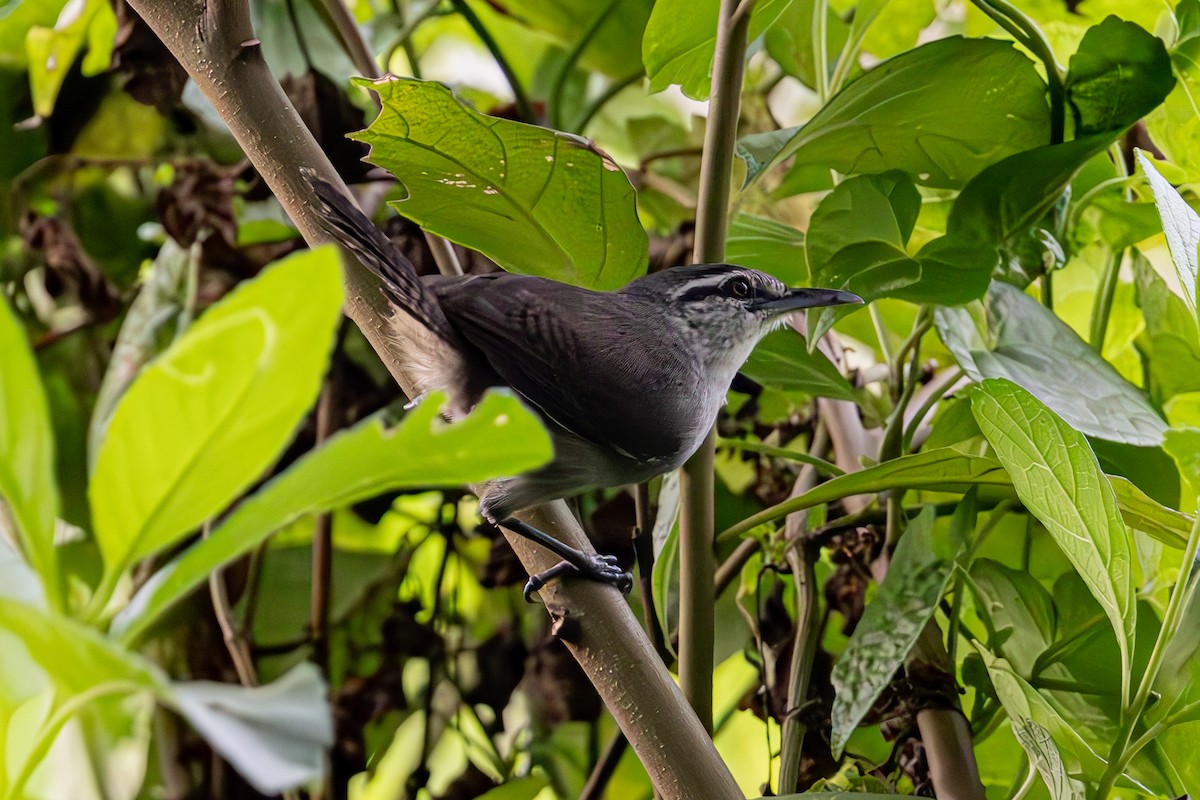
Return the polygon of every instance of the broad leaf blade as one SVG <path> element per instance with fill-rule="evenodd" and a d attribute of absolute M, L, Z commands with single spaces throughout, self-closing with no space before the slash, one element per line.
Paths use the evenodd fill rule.
<path fill-rule="evenodd" d="M 985 330 L 981 330 L 967 308 L 938 308 L 935 319 L 939 333 L 961 367 L 974 379 L 1005 378 L 1022 386 L 1076 428 L 1089 436 L 1149 447 L 1160 443 L 1166 426 L 1143 393 L 1126 380 L 1068 326 L 1037 301 L 1009 284 L 994 281 L 985 303 Z"/>
<path fill-rule="evenodd" d="M 972 396 L 972 407 L 977 421 L 1011 478 L 1019 499 L 1041 522 L 1067 556 L 1105 612 L 1115 630 L 1124 668 L 1127 674 L 1135 635 L 1135 591 L 1128 536 L 1112 489 L 1084 437 L 1026 391 L 1005 379 L 990 379 L 981 383 Z"/>
<path fill-rule="evenodd" d="M 825 165 L 845 174 L 870 174 L 898 168 L 926 186 L 960 188 L 984 168 L 1018 152 L 1038 146 L 1046 140 L 1050 114 L 1044 98 L 1045 86 L 1030 60 L 1006 41 L 949 37 L 919 47 L 880 64 L 837 94 L 805 126 L 745 137 L 738 143 L 738 152 L 748 165 L 747 184 L 794 153 L 796 163 Z"/>
<path fill-rule="evenodd" d="M 97 540 L 110 575 L 168 545 L 224 508 L 236 494 L 258 479 L 277 457 L 317 393 L 340 312 L 342 291 L 336 251 L 330 248 L 292 256 L 244 284 L 213 308 L 162 356 L 139 375 L 114 412 L 89 490 Z"/>
<path fill-rule="evenodd" d="M 810 353 L 803 338 L 792 330 L 782 330 L 771 334 L 758 344 L 741 371 L 760 384 L 784 391 L 802 392 L 814 396 L 835 398 L 854 402 L 858 397 L 847 380 L 823 353 L 817 350 Z"/>
<path fill-rule="evenodd" d="M 397 175 L 409 193 L 407 199 L 395 204 L 398 211 L 432 232 L 483 253 L 509 271 L 542 276 L 599 290 L 620 288 L 647 269 L 648 240 L 636 213 L 635 192 L 622 170 L 611 158 L 582 139 L 542 128 L 483 115 L 465 105 L 440 83 L 388 78 L 364 83 L 379 95 L 383 108 L 377 120 L 355 137 L 371 145 L 370 161 Z"/>
<path fill-rule="evenodd" d="M 37 367 L 21 326 L 5 300 L 0 298 L 0 498 L 10 508 L 18 540 L 12 546 L 22 552 L 44 581 L 54 603 L 58 602 L 58 569 L 54 538 L 55 522 L 58 512 L 59 500 L 54 471 L 54 443 L 45 393 Z"/>
<path fill-rule="evenodd" d="M 158 572 L 114 620 L 112 629 L 128 642 L 137 638 L 162 613 L 204 581 L 211 572 L 254 548 L 273 532 L 304 515 L 339 508 L 393 489 L 460 485 L 518 473 L 543 464 L 553 455 L 549 438 L 539 421 L 512 395 L 489 393 L 467 418 L 447 426 L 438 415 L 441 396 L 431 394 L 396 429 L 386 430 L 377 417 L 334 436 L 323 447 L 311 452 L 240 505 L 207 538 L 196 543 L 179 558 Z"/>

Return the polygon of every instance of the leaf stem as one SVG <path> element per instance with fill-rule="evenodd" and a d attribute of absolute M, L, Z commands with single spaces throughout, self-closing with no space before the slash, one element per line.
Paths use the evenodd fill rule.
<path fill-rule="evenodd" d="M 531 124 L 537 121 L 527 95 L 510 63 L 504 55 L 495 39 L 465 0 L 449 0 L 457 13 L 466 21 L 495 60 L 509 84 L 514 96 L 514 100 L 520 120 Z"/>
<path fill-rule="evenodd" d="M 759 453 L 764 455 L 796 461 L 811 465 L 821 474 L 831 477 L 835 477 L 846 474 L 842 469 L 824 459 L 802 452 L 745 440 L 718 437 L 716 444 L 718 448 L 727 448 L 738 451 Z"/>
<path fill-rule="evenodd" d="M 813 5 L 813 13 L 812 26 L 813 69 L 815 88 L 820 104 L 825 105 L 829 99 L 830 87 L 828 64 L 827 22 L 828 8 L 828 0 L 816 0 Z"/>
<path fill-rule="evenodd" d="M 1090 343 L 1097 353 L 1103 354 L 1104 344 L 1121 267 L 1125 254 L 1124 249 L 1112 252 L 1106 265 L 1094 300 L 1089 337 Z"/>
<path fill-rule="evenodd" d="M 567 55 L 555 78 L 550 97 L 549 108 L 551 116 L 551 125 L 556 129 L 562 130 L 562 102 L 565 86 L 572 70 L 600 29 L 621 0 L 611 0 L 595 17 Z"/>
<path fill-rule="evenodd" d="M 607 88 L 587 107 L 573 126 L 572 130 L 582 133 L 588 124 L 601 109 L 619 93 L 642 78 L 644 73 L 640 70 L 624 78 L 611 82 Z"/>
<path fill-rule="evenodd" d="M 1064 142 L 1065 128 L 1065 96 L 1064 71 L 1057 61 L 1049 41 L 1039 26 L 1028 16 L 1008 0 L 971 0 L 980 10 L 999 24 L 1036 57 L 1041 61 L 1046 72 L 1051 116 L 1050 145 Z"/>

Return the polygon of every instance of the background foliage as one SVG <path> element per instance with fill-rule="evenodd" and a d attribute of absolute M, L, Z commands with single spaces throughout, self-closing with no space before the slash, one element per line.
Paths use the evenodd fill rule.
<path fill-rule="evenodd" d="M 758 347 L 718 424 L 715 744 L 748 796 L 822 789 L 928 794 L 948 768 L 963 792 L 973 762 L 989 797 L 1177 796 L 1200 791 L 1199 608 L 1192 571 L 1200 538 L 1200 331 L 1197 324 L 1199 2 L 1029 0 L 760 0 L 751 4 L 726 259 L 769 271 L 790 283 L 852 289 L 869 305 L 816 312 Z M 461 486 L 539 466 L 552 455 L 540 424 L 510 395 L 492 394 L 463 423 L 444 425 L 431 396 L 410 410 L 361 334 L 339 317 L 344 295 L 337 253 L 303 244 L 220 120 L 163 45 L 123 2 L 11 0 L 0 6 L 0 199 L 4 234 L 0 350 L 0 798 L 321 796 L 474 798 L 651 797 L 650 782 L 542 612 L 520 601 L 524 572 Z M 417 226 L 451 240 L 469 271 L 503 268 L 611 290 L 648 270 L 689 261 L 720 4 L 715 0 L 355 2 L 356 31 L 336 27 L 330 5 L 263 1 L 251 4 L 261 52 L 333 162 L 421 270 L 437 269 Z M 621 489 L 581 497 L 577 508 L 599 546 L 636 562 L 643 582 L 630 598 L 668 664 L 678 617 L 678 483 L 670 476 L 647 487 L 652 511 L 633 546 L 634 499 Z M 961 708 L 970 731 L 963 748 L 947 748 L 929 712 Z M 351 81 L 358 50 L 399 79 Z"/>

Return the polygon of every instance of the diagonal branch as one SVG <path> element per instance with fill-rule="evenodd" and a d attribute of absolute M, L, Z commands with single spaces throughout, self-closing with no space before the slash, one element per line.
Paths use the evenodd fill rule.
<path fill-rule="evenodd" d="M 743 796 L 624 600 L 614 588 L 586 581 L 543 589 L 548 606 L 560 621 L 562 636 L 626 734 L 662 797 L 719 800 Z M 204 92 L 310 245 L 331 241 L 319 223 L 319 211 L 299 170 L 305 165 L 336 186 L 343 185 L 329 162 L 284 95 L 262 58 L 243 0 L 130 0 L 130 6 L 145 19 Z M 346 314 L 357 324 L 394 376 L 401 380 L 397 346 L 389 337 L 387 305 L 369 273 L 356 263 L 346 267 Z M 535 525 L 575 547 L 591 548 L 580 527 L 561 501 L 537 509 L 528 517 Z M 554 560 L 549 554 L 515 536 L 509 539 L 525 567 L 533 572 L 549 567 Z"/>

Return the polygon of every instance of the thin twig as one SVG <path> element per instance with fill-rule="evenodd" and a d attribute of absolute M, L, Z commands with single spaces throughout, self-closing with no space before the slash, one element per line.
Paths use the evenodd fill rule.
<path fill-rule="evenodd" d="M 218 625 L 222 633 L 223 640 L 232 661 L 240 683 L 245 686 L 257 686 L 257 676 L 252 657 L 244 638 L 235 622 L 224 578 L 224 569 L 218 569 L 210 573 L 208 580 L 211 600 Z M 205 521 L 202 530 L 203 537 L 207 538 L 211 531 L 211 522 Z"/>

